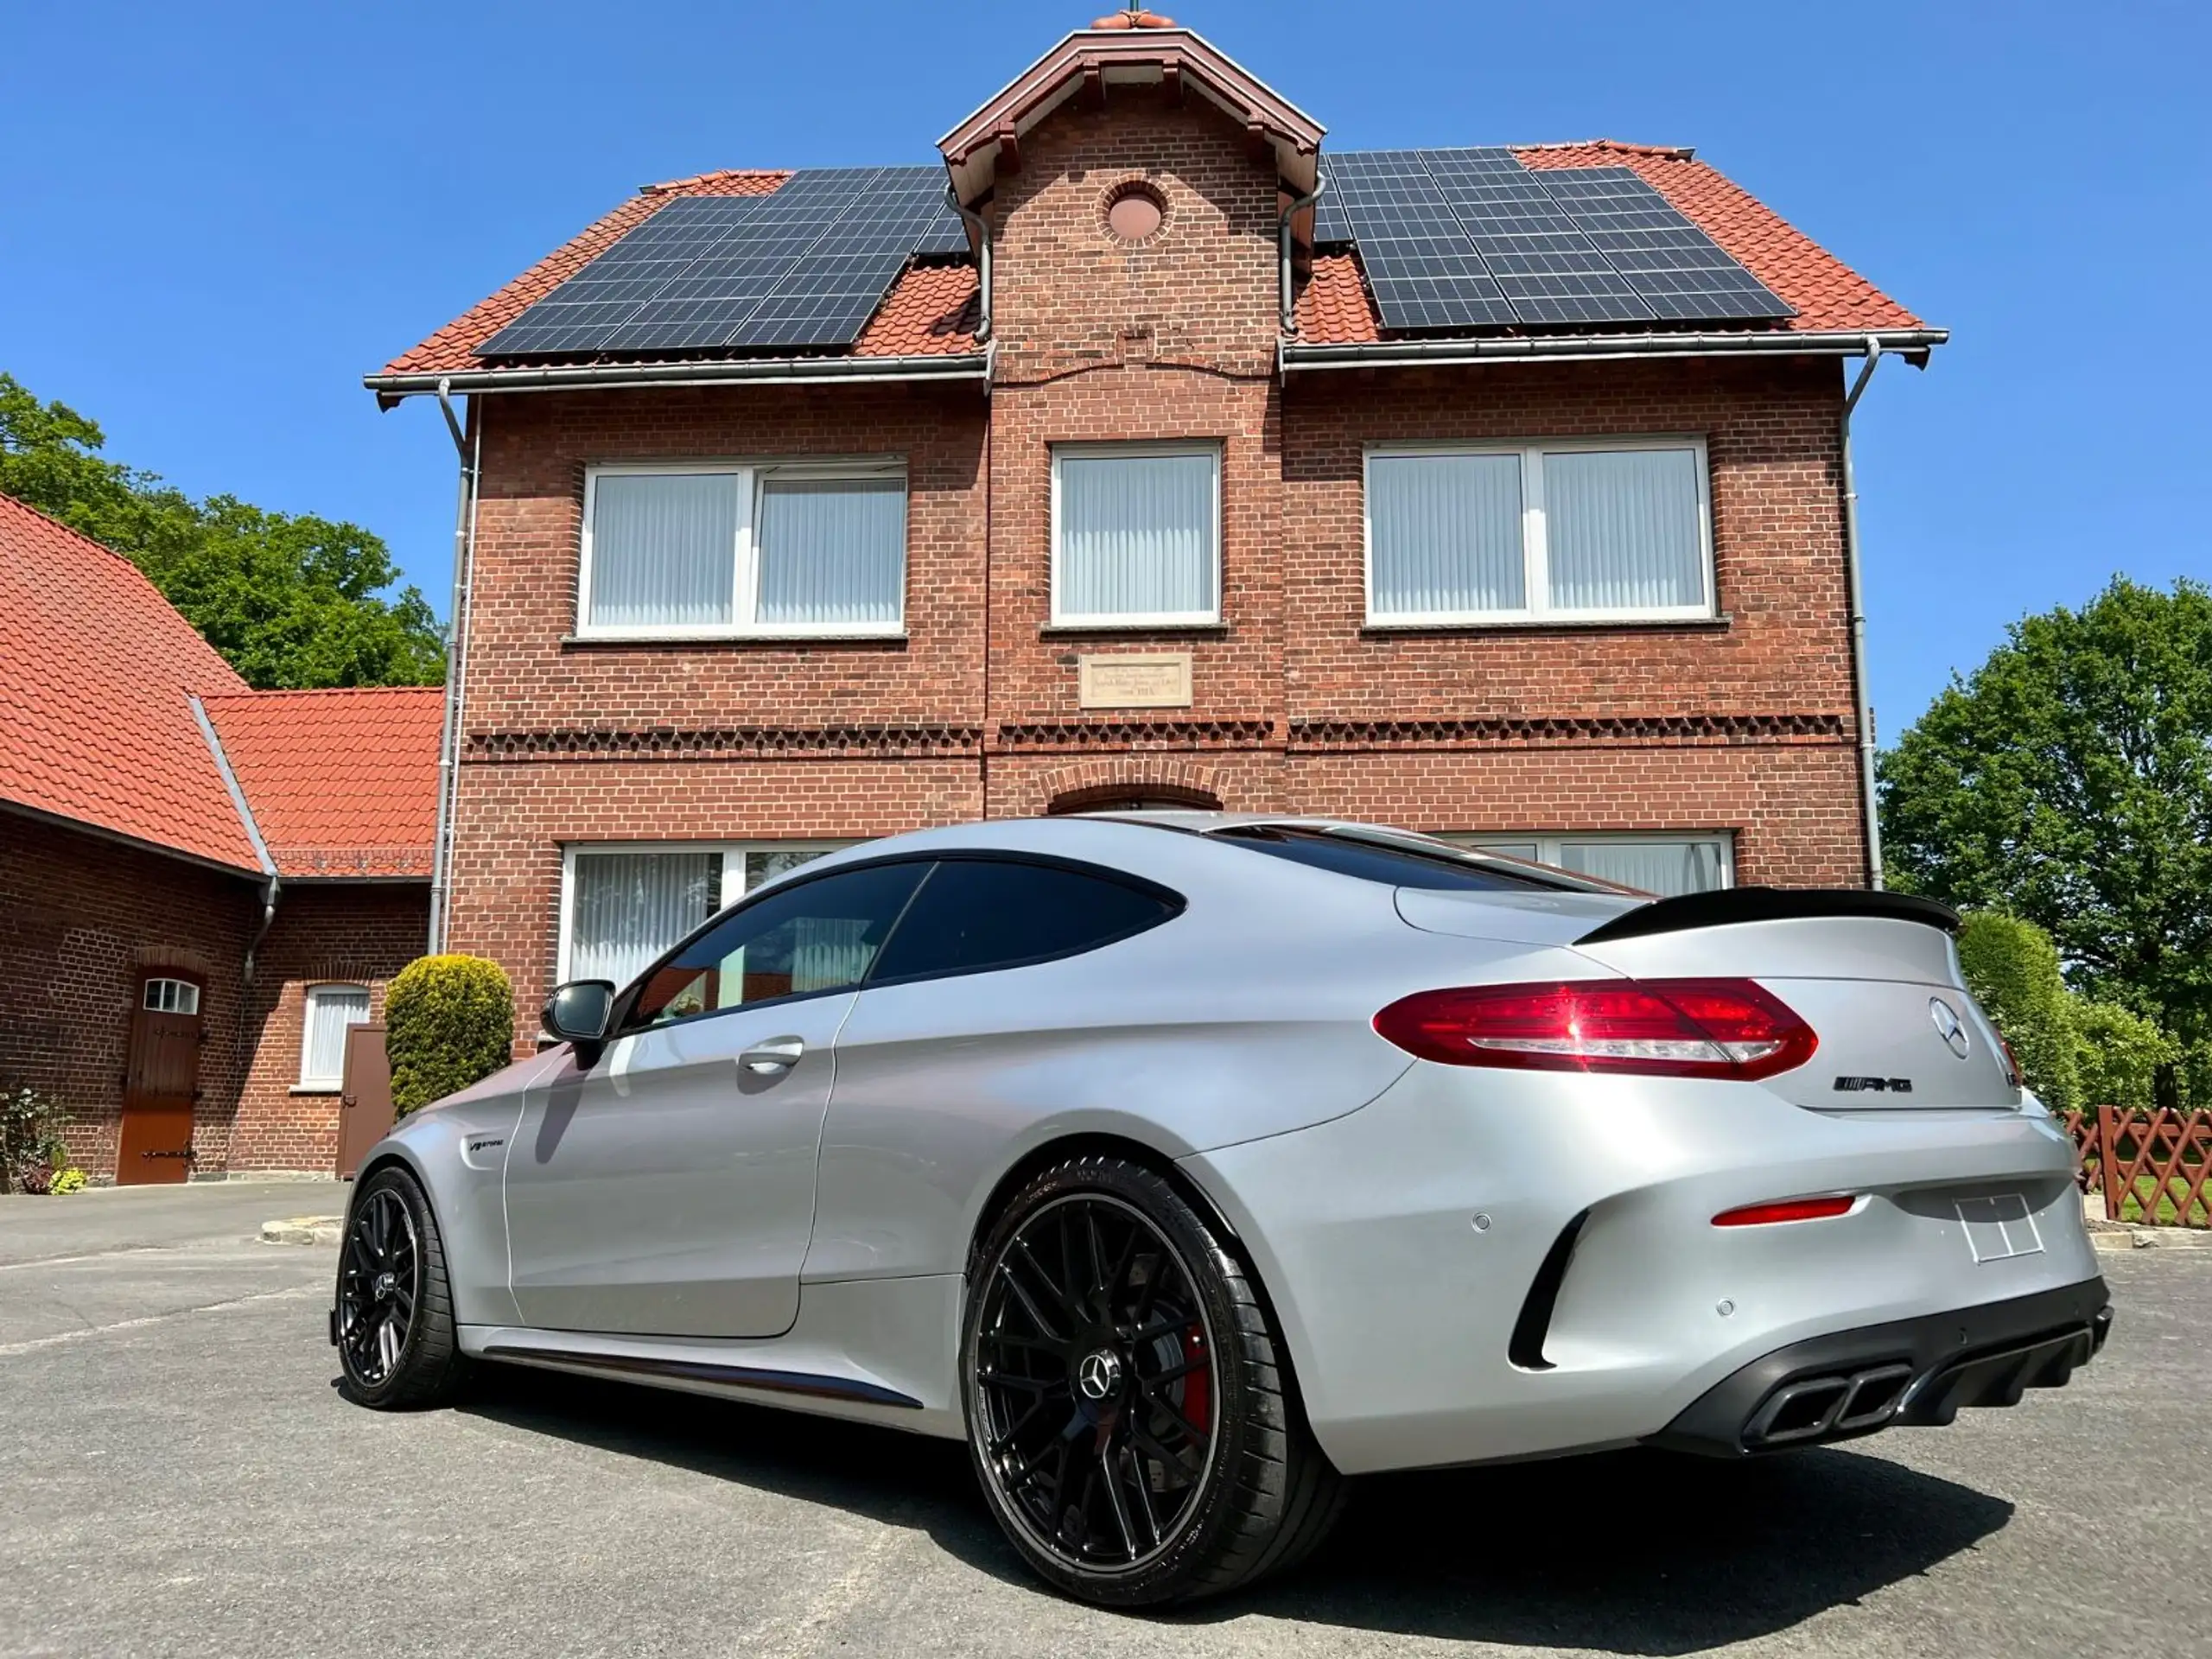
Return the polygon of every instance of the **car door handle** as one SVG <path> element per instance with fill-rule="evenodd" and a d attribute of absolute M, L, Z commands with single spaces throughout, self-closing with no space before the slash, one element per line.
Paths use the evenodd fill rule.
<path fill-rule="evenodd" d="M 747 1071 L 757 1076 L 772 1076 L 789 1070 L 802 1058 L 805 1051 L 805 1044 L 798 1037 L 785 1037 L 768 1040 L 747 1049 L 741 1054 L 739 1063 Z"/>

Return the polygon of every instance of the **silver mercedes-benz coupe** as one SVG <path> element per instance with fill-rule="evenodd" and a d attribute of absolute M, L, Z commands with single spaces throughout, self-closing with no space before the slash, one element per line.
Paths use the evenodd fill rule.
<path fill-rule="evenodd" d="M 989 1508 L 1035 1571 L 1065 1591 L 1107 1605 L 1155 1604 L 1225 1590 L 1296 1561 L 1335 1519 L 1347 1475 L 1649 1445 L 1731 1459 L 1829 1442 L 2058 1386 L 2101 1346 L 2111 1314 L 2075 1192 L 2069 1137 L 2030 1094 L 1961 981 L 1948 910 L 1893 893 L 1743 888 L 1663 899 L 1401 831 L 1315 819 L 1151 812 L 980 824 L 906 835 L 820 858 L 715 916 L 627 985 L 569 983 L 547 1001 L 545 1051 L 408 1119 L 365 1160 L 351 1203 L 330 1325 L 349 1395 L 378 1408 L 444 1401 L 486 1360 L 606 1375 L 965 1439 Z"/>

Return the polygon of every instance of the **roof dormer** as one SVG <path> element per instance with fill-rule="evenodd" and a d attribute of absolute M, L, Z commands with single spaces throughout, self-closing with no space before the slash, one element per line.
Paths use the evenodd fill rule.
<path fill-rule="evenodd" d="M 1102 105 L 1118 86 L 1160 88 L 1172 96 L 1195 97 L 1216 105 L 1245 130 L 1255 157 L 1271 153 L 1278 175 L 1301 194 L 1313 188 L 1324 127 L 1193 32 L 1148 10 L 1135 8 L 1103 17 L 1065 37 L 939 142 L 962 204 L 971 206 L 990 194 L 999 174 L 1020 170 L 1023 135 L 1069 100 L 1082 98 Z"/>

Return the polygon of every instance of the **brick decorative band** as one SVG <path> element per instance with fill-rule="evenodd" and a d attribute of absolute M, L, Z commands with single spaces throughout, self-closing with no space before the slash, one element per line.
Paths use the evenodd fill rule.
<path fill-rule="evenodd" d="M 1845 716 L 1831 712 L 1796 714 L 1642 715 L 1580 718 L 1484 718 L 1450 720 L 1372 721 L 1294 720 L 1290 722 L 1288 747 L 1292 752 L 1359 748 L 1430 748 L 1622 742 L 1718 743 L 1836 742 L 1846 738 Z"/>
<path fill-rule="evenodd" d="M 1024 751 L 1079 749 L 1103 747 L 1132 751 L 1210 748 L 1251 749 L 1267 747 L 1276 741 L 1274 723 L 1268 720 L 1047 721 L 1004 725 L 999 728 L 999 745 L 1005 749 Z"/>
<path fill-rule="evenodd" d="M 472 733 L 467 741 L 467 760 L 483 761 L 524 761 L 545 759 L 584 760 L 858 757 L 893 759 L 975 754 L 981 749 L 982 728 L 974 726 L 887 724 L 818 727 L 748 727 L 718 728 L 573 729 Z"/>
<path fill-rule="evenodd" d="M 1594 743 L 1831 743 L 1846 741 L 1846 716 L 1832 713 L 1483 718 L 1398 721 L 1294 720 L 1288 722 L 1287 744 L 1276 722 L 1267 720 L 1081 721 L 1013 723 L 999 728 L 993 749 L 1004 752 L 1250 750 L 1286 748 L 1292 753 L 1544 746 Z M 492 763 L 558 760 L 859 758 L 886 759 L 975 756 L 983 748 L 983 729 L 971 725 L 882 725 L 473 732 L 467 740 L 466 760 Z"/>

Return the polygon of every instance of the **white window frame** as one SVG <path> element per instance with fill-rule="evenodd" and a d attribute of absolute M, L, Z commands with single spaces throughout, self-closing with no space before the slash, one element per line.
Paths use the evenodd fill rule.
<path fill-rule="evenodd" d="M 1051 445 L 1049 557 L 1050 613 L 1052 627 L 1084 630 L 1152 630 L 1219 626 L 1224 577 L 1222 497 L 1224 443 L 1218 439 L 1067 442 Z M 1211 460 L 1211 558 L 1209 574 L 1211 607 L 1197 612 L 1139 613 L 1084 613 L 1065 612 L 1062 607 L 1061 480 L 1063 459 L 1160 458 L 1202 454 Z"/>
<path fill-rule="evenodd" d="M 569 978 L 574 910 L 576 893 L 575 864 L 578 855 L 652 855 L 719 854 L 724 858 L 717 912 L 734 904 L 746 894 L 745 855 L 751 853 L 800 852 L 830 853 L 855 845 L 857 838 L 828 839 L 790 839 L 759 838 L 740 841 L 713 840 L 564 842 L 557 921 L 555 984 L 564 983 Z"/>
<path fill-rule="evenodd" d="M 746 639 L 904 638 L 912 497 L 904 456 L 830 458 L 766 458 L 593 463 L 586 467 L 575 614 L 575 639 L 594 640 L 668 640 Z M 740 516 L 732 551 L 731 622 L 721 625 L 594 625 L 589 616 L 597 486 L 600 478 L 648 475 L 723 475 L 734 477 L 744 507 Z M 871 480 L 896 477 L 902 493 L 902 543 L 899 559 L 899 617 L 881 623 L 765 623 L 758 621 L 759 563 L 756 533 L 765 485 L 772 480 Z"/>
<path fill-rule="evenodd" d="M 1720 886 L 1723 890 L 1735 887 L 1735 832 L 1726 830 L 1700 830 L 1578 832 L 1574 831 L 1476 831 L 1444 833 L 1437 838 L 1472 849 L 1496 849 L 1505 844 L 1535 844 L 1537 862 L 1559 868 L 1563 843 L 1659 845 L 1719 844 Z"/>
<path fill-rule="evenodd" d="M 181 1017 L 196 1017 L 200 1011 L 201 988 L 193 981 L 171 975 L 149 976 L 141 984 L 141 1009 L 150 1012 L 173 1014 Z M 174 995 L 156 990 L 157 987 L 174 988 Z M 175 1003 L 175 1007 L 163 1006 L 172 1001 Z"/>
<path fill-rule="evenodd" d="M 304 988 L 302 1009 L 299 1075 L 293 1093 L 334 1093 L 342 1090 L 345 1040 L 340 1039 L 338 1073 L 327 1075 L 309 1072 L 309 1042 L 316 1003 L 325 995 L 340 992 L 357 994 L 368 1000 L 369 1010 L 361 1021 L 352 1022 L 348 1026 L 370 1023 L 373 1019 L 373 994 L 371 987 L 357 982 L 334 981 L 312 983 Z"/>
<path fill-rule="evenodd" d="M 1371 443 L 1363 448 L 1362 516 L 1364 625 L 1370 629 L 1707 620 L 1717 616 L 1708 454 L 1704 437 L 1692 434 L 1503 442 L 1434 442 Z M 1548 551 L 1543 490 L 1543 458 L 1548 453 L 1643 453 L 1687 450 L 1694 459 L 1702 590 L 1699 602 L 1690 606 L 1606 608 L 1554 608 L 1549 606 Z M 1424 455 L 1516 455 L 1521 459 L 1523 605 L 1521 608 L 1422 613 L 1376 612 L 1370 465 L 1376 457 Z"/>

